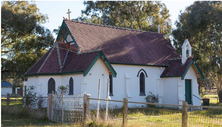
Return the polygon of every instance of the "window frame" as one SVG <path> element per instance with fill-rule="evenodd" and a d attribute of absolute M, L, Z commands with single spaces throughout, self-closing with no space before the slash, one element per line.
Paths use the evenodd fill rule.
<path fill-rule="evenodd" d="M 111 75 L 109 75 L 109 96 L 114 96 L 113 91 L 113 76 Z"/>
<path fill-rule="evenodd" d="M 70 79 L 69 79 L 69 95 L 74 95 L 74 81 L 72 77 L 70 77 Z M 72 89 L 70 87 L 72 87 Z M 73 83 L 71 84 L 71 83 Z M 71 86 L 71 85 L 73 85 Z"/>
<path fill-rule="evenodd" d="M 146 94 L 145 85 L 145 76 L 144 72 L 141 72 L 139 76 L 139 96 L 146 96 L 146 95 L 145 92 Z M 142 89 L 141 87 L 142 85 Z"/>
<path fill-rule="evenodd" d="M 54 79 L 55 78 L 50 78 L 48 81 L 48 94 L 52 94 L 53 90 L 55 93 L 55 89 L 56 83 Z"/>

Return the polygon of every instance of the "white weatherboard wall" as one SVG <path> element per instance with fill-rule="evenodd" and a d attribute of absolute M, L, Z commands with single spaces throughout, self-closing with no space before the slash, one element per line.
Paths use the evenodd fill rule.
<path fill-rule="evenodd" d="M 124 65 L 112 64 L 113 68 L 115 69 L 117 73 L 117 77 L 115 78 L 113 78 L 113 95 L 115 96 L 111 96 L 111 99 L 114 100 L 122 100 L 123 98 L 127 98 L 129 101 L 146 102 L 145 97 L 151 92 L 156 95 L 157 94 L 162 94 L 156 88 L 157 85 L 160 86 L 159 83 L 160 78 L 159 78 L 162 71 L 160 68 L 161 67 L 146 66 L 142 66 Z M 140 96 L 140 86 L 139 81 L 140 77 L 138 76 L 137 78 L 138 73 L 141 69 L 145 70 L 148 76 L 147 78 L 145 75 L 145 92 L 146 96 Z M 142 107 L 142 105 L 140 104 L 129 104 L 129 106 L 134 107 Z M 115 103 L 114 105 L 118 106 L 122 106 L 122 103 Z"/>
<path fill-rule="evenodd" d="M 178 80 L 182 79 L 180 77 L 178 78 L 174 77 L 176 78 L 163 78 L 161 79 L 162 93 L 162 103 L 165 104 L 178 104 L 178 88 L 177 83 L 178 85 Z"/>
<path fill-rule="evenodd" d="M 83 74 L 74 74 L 72 75 L 64 75 L 62 76 L 62 80 L 63 86 L 67 86 L 68 85 L 69 87 L 69 81 L 72 76 L 73 79 L 73 88 L 74 88 L 73 92 L 73 96 L 77 96 L 76 95 L 81 93 L 81 83 L 83 80 Z"/>
<path fill-rule="evenodd" d="M 195 73 L 192 67 L 191 66 L 185 76 L 184 80 L 181 80 L 181 77 L 175 78 L 177 77 L 171 78 L 162 78 L 161 83 L 162 87 L 163 99 L 162 103 L 165 104 L 176 104 L 182 105 L 182 101 L 185 101 L 185 79 L 187 79 L 191 80 L 191 84 L 192 90 L 191 88 L 192 99 L 193 105 L 200 106 L 202 101 L 193 96 L 194 95 L 201 99 L 200 95 L 199 97 L 198 87 L 197 78 Z"/>
<path fill-rule="evenodd" d="M 65 86 L 69 85 L 70 76 L 71 78 L 72 76 L 74 83 L 74 95 L 79 94 L 81 90 L 81 86 L 80 85 L 82 81 L 83 77 L 83 75 L 81 74 L 76 74 L 74 75 L 75 74 L 71 75 L 55 76 L 36 76 L 28 77 L 27 86 L 27 90 L 28 88 L 28 86 L 35 86 L 35 92 L 38 92 L 36 93 L 43 96 L 47 96 L 48 92 L 48 82 L 50 78 L 53 78 L 55 81 L 55 89 L 56 91 L 58 87 L 62 85 Z"/>
<path fill-rule="evenodd" d="M 109 73 L 108 69 L 103 61 L 99 58 L 93 66 L 85 77 L 84 77 L 82 85 L 82 91 L 84 91 L 88 94 L 90 94 L 92 98 L 98 98 L 98 91 L 99 79 L 101 80 L 101 84 L 100 97 L 102 99 L 106 99 L 107 93 L 107 81 L 109 78 Z M 92 101 L 90 103 L 96 106 L 97 101 L 90 100 Z M 103 101 L 101 101 L 100 104 L 103 105 L 106 103 Z M 94 108 L 96 107 L 92 107 L 90 108 Z"/>
<path fill-rule="evenodd" d="M 7 96 L 7 93 L 12 94 L 12 87 L 1 87 L 1 95 Z"/>
<path fill-rule="evenodd" d="M 180 104 L 181 106 L 183 100 L 185 100 L 185 80 L 181 80 L 181 77 L 165 78 L 160 78 L 160 74 L 161 75 L 164 69 L 163 67 L 147 66 L 128 65 L 112 64 L 113 67 L 117 73 L 117 77 L 113 77 L 113 96 L 110 96 L 112 100 L 121 100 L 126 97 L 130 101 L 142 102 L 146 102 L 145 98 L 150 94 L 151 91 L 154 95 L 159 95 L 159 103 L 168 104 Z M 90 70 L 86 76 L 83 76 L 83 74 L 72 74 L 68 75 L 48 76 L 36 76 L 28 77 L 27 86 L 33 85 L 37 87 L 36 92 L 43 96 L 47 96 L 48 92 L 48 80 L 52 77 L 55 81 L 55 85 L 56 91 L 59 85 L 65 86 L 69 84 L 70 77 L 72 77 L 74 81 L 74 96 L 79 93 L 84 92 L 91 95 L 92 98 L 98 98 L 98 90 L 99 78 L 101 81 L 101 88 L 100 99 L 106 99 L 107 89 L 107 79 L 109 79 L 109 71 L 107 67 L 101 59 L 99 58 Z M 192 83 L 192 94 L 193 94 L 200 98 L 198 93 L 198 89 L 197 78 L 194 71 L 191 66 L 186 74 L 185 79 L 191 79 Z M 138 72 L 142 69 L 144 69 L 148 76 L 147 78 L 145 74 L 145 96 L 140 96 L 140 85 L 139 81 L 140 77 L 139 78 Z M 192 95 L 193 105 L 201 105 L 201 101 L 193 96 Z M 114 107 L 121 108 L 123 103 L 113 102 L 108 102 Z M 141 107 L 147 105 L 135 104 L 130 104 L 129 102 L 129 107 Z M 96 108 L 97 101 L 91 100 L 91 104 L 96 106 L 90 108 Z M 105 105 L 105 101 L 100 101 L 100 105 Z"/>
<path fill-rule="evenodd" d="M 199 95 L 198 86 L 199 86 L 197 82 L 197 78 L 194 70 L 192 67 L 193 66 L 191 66 L 186 74 L 184 79 L 191 79 L 191 89 L 192 87 L 191 92 L 193 105 L 200 106 L 201 104 L 201 100 L 200 100 L 193 96 L 194 95 L 201 99 L 201 97 Z M 185 96 L 185 80 L 182 81 L 184 81 L 183 85 L 184 83 L 184 90 L 182 91 L 184 94 Z"/>

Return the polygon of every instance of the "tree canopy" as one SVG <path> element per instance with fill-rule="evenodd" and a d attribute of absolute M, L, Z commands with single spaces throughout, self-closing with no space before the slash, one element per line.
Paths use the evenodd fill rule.
<path fill-rule="evenodd" d="M 84 1 L 84 5 L 86 5 L 86 6 L 85 10 L 82 10 L 82 17 L 79 17 L 78 20 L 100 24 L 116 26 L 123 27 L 127 27 L 141 30 L 157 32 L 158 30 L 158 25 L 162 26 L 161 27 L 161 33 L 168 34 L 170 33 L 171 29 L 171 21 L 169 17 L 169 11 L 165 5 L 166 4 L 158 2 L 152 1 L 94 1 Z"/>
<path fill-rule="evenodd" d="M 2 3 L 1 10 L 1 57 L 2 81 L 5 81 L 12 78 L 15 80 L 24 78 L 23 75 L 42 55 L 46 52 L 48 47 L 53 44 L 54 40 L 50 30 L 49 30 L 40 25 L 48 20 L 47 15 L 44 15 L 41 13 L 39 11 L 36 4 L 25 1 L 5 1 Z"/>
<path fill-rule="evenodd" d="M 213 83 L 217 85 L 218 90 L 222 89 L 222 85 L 221 74 L 217 72 L 222 69 L 222 57 L 221 59 L 222 51 L 222 2 L 220 1 L 198 1 L 193 3 L 193 4 L 186 8 L 186 10 L 179 15 L 179 19 L 175 24 L 177 28 L 174 30 L 172 32 L 174 39 L 174 45 L 176 49 L 180 54 L 181 52 L 181 47 L 185 39 L 188 39 L 192 46 L 193 54 L 194 54 L 194 58 L 200 67 L 201 70 L 204 70 L 203 73 L 206 79 L 210 79 Z"/>

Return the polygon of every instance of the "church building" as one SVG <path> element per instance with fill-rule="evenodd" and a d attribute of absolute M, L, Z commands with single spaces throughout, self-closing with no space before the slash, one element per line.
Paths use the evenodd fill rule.
<path fill-rule="evenodd" d="M 164 36 L 163 34 L 118 27 L 84 23 L 70 20 L 63 20 L 61 27 L 56 40 L 54 44 L 25 74 L 28 78 L 26 85 L 29 86 L 34 85 L 36 91 L 39 95 L 46 96 L 56 90 L 61 85 L 69 87 L 69 91 L 67 96 L 75 96 L 80 93 L 84 92 L 91 95 L 92 98 L 98 98 L 98 85 L 101 84 L 100 93 L 100 98 L 105 100 L 108 91 L 111 100 L 122 100 L 126 97 L 129 101 L 146 102 L 146 97 L 151 93 L 159 97 L 159 103 L 166 104 L 179 104 L 181 105 L 184 100 L 188 102 L 188 104 L 201 106 L 201 98 L 199 95 L 198 86 L 198 79 L 203 79 L 203 76 L 192 57 L 192 49 L 188 40 L 186 39 L 182 47 L 182 53 L 181 57 L 171 44 Z M 134 107 L 136 105 L 130 104 L 128 105 Z"/>

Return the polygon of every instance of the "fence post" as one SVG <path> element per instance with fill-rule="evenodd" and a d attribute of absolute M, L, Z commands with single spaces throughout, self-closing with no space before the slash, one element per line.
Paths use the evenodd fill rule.
<path fill-rule="evenodd" d="M 128 107 L 128 99 L 127 98 L 123 98 L 123 127 L 126 127 L 127 125 L 127 121 Z"/>
<path fill-rule="evenodd" d="M 97 116 L 96 117 L 98 121 L 99 118 L 99 106 L 100 100 L 98 100 L 97 105 Z M 99 78 L 98 92 L 98 99 L 100 99 L 100 86 L 101 82 Z"/>
<path fill-rule="evenodd" d="M 7 93 L 7 113 L 9 111 L 9 107 L 10 99 L 10 95 L 11 94 Z"/>
<path fill-rule="evenodd" d="M 187 116 L 188 109 L 187 105 L 188 105 L 186 101 L 183 101 L 182 110 L 182 127 L 187 127 L 187 126 L 188 114 Z"/>
<path fill-rule="evenodd" d="M 48 94 L 47 105 L 47 116 L 49 120 L 52 120 L 52 101 L 53 95 L 52 94 Z"/>
<path fill-rule="evenodd" d="M 84 101 L 83 99 L 84 103 L 84 121 L 85 123 L 88 117 L 89 120 L 90 116 L 90 101 L 89 97 L 90 99 L 90 94 L 84 94 Z"/>

